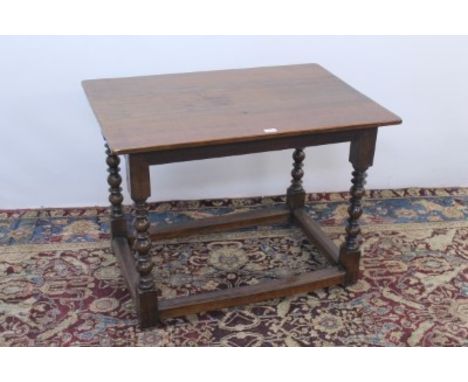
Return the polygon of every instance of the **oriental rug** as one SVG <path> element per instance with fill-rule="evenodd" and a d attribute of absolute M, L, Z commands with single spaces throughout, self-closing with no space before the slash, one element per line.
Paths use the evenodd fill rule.
<path fill-rule="evenodd" d="M 0 211 L 0 346 L 468 346 L 468 189 L 413 189 L 367 191 L 361 222 L 364 241 L 359 283 L 347 288 L 338 286 L 287 298 L 166 320 L 163 326 L 143 331 L 138 328 L 133 304 L 109 244 L 109 216 L 106 208 L 90 208 L 11 210 Z M 256 283 L 264 279 L 277 278 L 327 266 L 326 260 L 303 235 L 300 230 L 287 225 L 272 225 L 160 242 L 152 247 L 156 280 L 163 299 L 206 291 Z M 150 218 L 155 223 L 187 220 L 284 203 L 284 196 L 273 197 L 151 203 Z M 338 245 L 343 239 L 348 193 L 318 193 L 308 195 L 307 210 Z"/>

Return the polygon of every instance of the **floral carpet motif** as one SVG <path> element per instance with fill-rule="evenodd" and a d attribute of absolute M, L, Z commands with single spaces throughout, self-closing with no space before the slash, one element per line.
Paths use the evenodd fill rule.
<path fill-rule="evenodd" d="M 404 189 L 371 191 L 366 194 L 362 219 L 363 247 L 359 283 L 347 288 L 339 286 L 286 298 L 167 320 L 162 327 L 143 331 L 138 328 L 133 304 L 109 244 L 109 216 L 106 208 L 45 209 L 0 211 L 0 346 L 468 346 L 468 189 Z M 152 249 L 156 278 L 162 299 L 206 291 L 243 285 L 326 267 L 327 261 L 297 228 L 285 225 L 255 227 L 231 232 L 168 240 L 154 245 Z M 282 204 L 285 197 L 277 197 L 157 203 L 151 205 L 150 216 L 153 223 L 174 222 Z M 320 193 L 308 195 L 307 206 L 309 212 L 338 245 L 343 239 L 348 193 Z"/>

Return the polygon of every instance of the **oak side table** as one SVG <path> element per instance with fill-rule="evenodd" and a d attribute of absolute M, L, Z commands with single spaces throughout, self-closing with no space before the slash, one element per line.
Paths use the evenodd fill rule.
<path fill-rule="evenodd" d="M 106 145 L 111 212 L 112 247 L 136 305 L 141 327 L 150 327 L 159 323 L 161 319 L 305 292 L 338 284 L 349 285 L 357 282 L 360 256 L 360 230 L 358 219 L 362 213 L 361 200 L 364 193 L 366 170 L 372 165 L 378 127 L 402 123 L 399 117 L 360 93 L 317 64 L 297 65 L 109 79 L 88 80 L 83 82 L 84 89 L 102 130 Z M 305 234 L 330 259 L 331 267 L 287 278 L 264 281 L 259 284 L 158 301 L 157 290 L 152 273 L 153 265 L 150 252 L 152 241 L 201 233 L 234 229 L 251 225 L 291 221 L 301 227 Z M 294 148 L 292 180 L 287 192 L 287 202 L 285 207 L 214 217 L 177 224 L 150 226 L 146 201 L 150 195 L 150 179 L 149 166 L 153 165 Z M 345 241 L 339 249 L 304 210 L 305 192 L 302 186 L 304 147 L 350 141 L 349 161 L 353 165 L 351 194 Z M 135 204 L 135 213 L 132 234 L 127 226 L 122 207 L 121 180 L 119 173 L 120 155 L 124 155 L 127 167 L 129 193 Z"/>

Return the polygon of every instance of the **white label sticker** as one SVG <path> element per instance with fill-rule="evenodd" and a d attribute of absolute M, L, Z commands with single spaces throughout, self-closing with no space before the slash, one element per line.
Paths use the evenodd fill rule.
<path fill-rule="evenodd" d="M 268 133 L 273 133 L 277 132 L 277 129 L 275 128 L 268 128 L 263 130 L 265 131 L 263 132 Z"/>

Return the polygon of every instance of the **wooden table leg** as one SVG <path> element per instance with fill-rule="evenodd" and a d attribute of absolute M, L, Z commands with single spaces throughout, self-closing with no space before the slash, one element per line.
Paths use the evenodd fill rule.
<path fill-rule="evenodd" d="M 361 255 L 360 244 L 360 233 L 361 231 L 358 220 L 362 214 L 362 209 L 361 200 L 364 194 L 364 189 L 366 174 L 366 170 L 372 165 L 374 155 L 377 129 L 373 129 L 359 134 L 351 141 L 350 154 L 349 159 L 353 166 L 354 170 L 352 173 L 352 186 L 350 190 L 351 196 L 348 211 L 349 216 L 347 220 L 345 241 L 340 248 L 339 262 L 345 268 L 346 272 L 345 282 L 347 286 L 353 284 L 358 280 L 360 256 Z"/>
<path fill-rule="evenodd" d="M 121 236 L 126 238 L 127 234 L 127 226 L 122 207 L 123 198 L 121 185 L 122 181 L 120 174 L 120 158 L 116 155 L 112 153 L 106 142 L 105 146 L 106 150 L 106 161 L 108 168 L 108 172 L 109 174 L 107 180 L 109 187 L 109 202 L 111 203 L 110 214 L 110 218 L 111 234 L 113 238 Z"/>
<path fill-rule="evenodd" d="M 332 262 L 339 265 L 325 270 L 315 271 L 290 279 L 281 280 L 252 287 L 216 292 L 161 301 L 158 307 L 157 291 L 152 273 L 154 265 L 150 255 L 151 242 L 147 200 L 151 193 L 150 186 L 149 165 L 144 155 L 132 154 L 127 156 L 129 190 L 135 205 L 135 213 L 134 226 L 136 234 L 132 240 L 128 239 L 122 211 L 121 179 L 119 173 L 119 159 L 107 148 L 109 172 L 109 178 L 113 240 L 113 246 L 135 301 L 141 327 L 146 328 L 158 324 L 162 318 L 219 308 L 237 304 L 258 301 L 265 299 L 342 283 L 348 285 L 355 283 L 358 278 L 360 254 L 360 229 L 358 220 L 362 213 L 361 200 L 363 196 L 366 171 L 372 164 L 374 154 L 377 128 L 357 133 L 352 137 L 349 159 L 354 168 L 352 181 L 350 205 L 348 209 L 349 217 L 347 221 L 345 241 L 338 250 L 320 229 L 319 225 L 312 221 L 304 209 L 306 193 L 302 185 L 304 153 L 303 148 L 296 148 L 293 154 L 294 161 L 291 184 L 287 191 L 287 203 L 290 216 L 303 229 L 308 237 L 331 258 Z M 226 225 L 239 224 L 245 220 L 252 222 L 262 222 L 285 218 L 285 211 L 277 211 L 257 212 L 250 216 L 239 218 L 230 217 L 213 219 L 206 222 L 190 222 L 178 227 L 161 227 L 153 234 L 159 238 L 167 236 L 193 233 L 200 230 L 213 230 L 217 224 L 222 228 Z M 128 244 L 133 243 L 133 254 Z"/>
<path fill-rule="evenodd" d="M 150 188 L 149 165 L 143 161 L 130 155 L 127 158 L 129 185 L 131 197 L 135 204 L 135 212 L 134 225 L 136 236 L 133 245 L 138 275 L 136 298 L 136 302 L 141 328 L 153 326 L 159 323 L 159 318 L 157 293 L 152 273 L 154 265 L 151 258 L 151 240 L 149 236 L 149 231 L 150 223 L 148 215 L 148 207 L 146 201 L 150 194 Z"/>
<path fill-rule="evenodd" d="M 293 154 L 294 163 L 293 164 L 293 170 L 291 171 L 292 179 L 290 187 L 287 190 L 287 203 L 289 207 L 292 211 L 297 208 L 303 207 L 305 203 L 305 191 L 302 185 L 302 178 L 304 174 L 303 169 L 303 162 L 305 158 L 304 148 L 296 148 Z"/>

